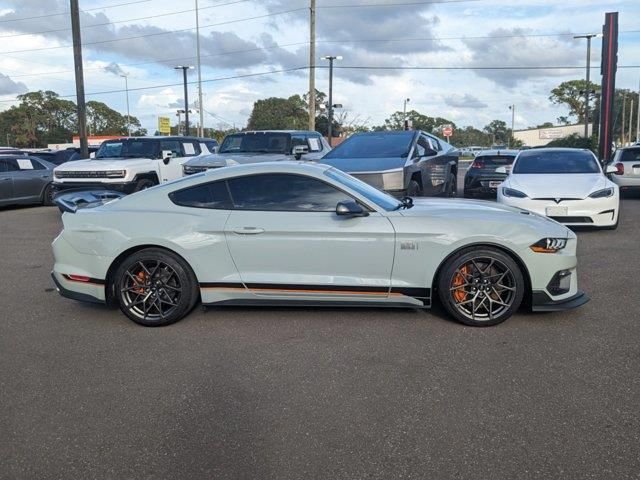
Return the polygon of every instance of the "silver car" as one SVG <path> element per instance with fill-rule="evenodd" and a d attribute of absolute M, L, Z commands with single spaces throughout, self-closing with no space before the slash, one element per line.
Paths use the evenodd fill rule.
<path fill-rule="evenodd" d="M 290 160 L 297 160 L 316 161 L 329 152 L 331 148 L 319 132 L 313 131 L 283 130 L 272 130 L 268 131 L 248 131 L 227 135 L 223 141 L 216 154 L 203 156 L 190 160 L 183 165 L 183 174 L 188 175 L 212 169 L 241 164 Z"/>
<path fill-rule="evenodd" d="M 53 193 L 52 184 L 55 165 L 39 158 L 23 155 L 0 155 L 0 206 L 38 204 L 53 205 Z"/>
<path fill-rule="evenodd" d="M 611 180 L 619 186 L 621 193 L 628 191 L 633 191 L 640 192 L 640 145 L 618 149 L 613 158 L 611 165 L 616 168 L 615 174 L 611 175 Z"/>

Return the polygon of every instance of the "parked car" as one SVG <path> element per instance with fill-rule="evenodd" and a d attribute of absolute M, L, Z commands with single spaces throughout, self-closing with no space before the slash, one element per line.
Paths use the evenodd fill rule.
<path fill-rule="evenodd" d="M 478 154 L 467 170 L 464 180 L 464 195 L 466 198 L 483 197 L 491 197 L 495 198 L 497 193 L 497 188 L 504 180 L 507 176 L 507 173 L 500 173 L 496 172 L 496 168 L 503 166 L 508 170 L 511 166 L 516 156 L 520 152 L 513 150 L 485 150 Z"/>
<path fill-rule="evenodd" d="M 211 169 L 240 164 L 298 159 L 302 159 L 310 161 L 319 159 L 332 149 L 320 133 L 313 131 L 273 130 L 271 131 L 248 131 L 231 134 L 226 136 L 218 150 L 218 154 L 202 156 L 192 159 L 185 163 L 183 170 L 184 175 L 189 175 Z"/>
<path fill-rule="evenodd" d="M 430 134 L 420 131 L 383 131 L 354 134 L 322 158 L 321 162 L 344 171 L 377 188 L 399 197 L 405 196 L 430 196 L 441 195 L 454 197 L 457 190 L 458 151 L 446 142 Z"/>
<path fill-rule="evenodd" d="M 142 190 L 158 184 L 182 177 L 182 166 L 188 159 L 204 154 L 210 153 L 206 145 L 197 137 L 182 137 L 159 136 L 155 137 L 130 137 L 106 141 L 102 143 L 94 158 L 67 162 L 54 169 L 54 188 L 57 192 L 73 189 L 89 190 L 99 188 L 105 188 L 126 193 Z"/>
<path fill-rule="evenodd" d="M 70 149 L 57 150 L 53 150 L 35 151 L 30 153 L 30 155 L 47 161 L 57 166 L 62 164 L 73 159 L 73 157 L 76 153 L 75 149 L 70 148 Z"/>
<path fill-rule="evenodd" d="M 52 186 L 54 165 L 41 159 L 31 156 L 7 154 L 3 153 L 0 157 L 0 206 L 36 204 L 52 205 L 53 190 Z"/>
<path fill-rule="evenodd" d="M 616 168 L 608 165 L 604 172 L 595 155 L 589 150 L 566 148 L 527 149 L 519 153 L 508 176 L 498 189 L 498 202 L 532 211 L 541 215 L 545 215 L 565 225 L 601 227 L 611 229 L 617 228 L 619 213 L 619 187 L 606 177 L 604 173 L 615 173 Z M 506 173 L 505 167 L 499 167 L 497 171 Z"/>
<path fill-rule="evenodd" d="M 640 145 L 623 148 L 617 150 L 610 165 L 615 168 L 615 172 L 611 175 L 610 179 L 619 186 L 621 192 L 630 191 L 640 191 Z"/>
<path fill-rule="evenodd" d="M 513 314 L 525 298 L 537 311 L 560 310 L 577 307 L 589 299 L 578 290 L 576 268 L 576 235 L 561 224 L 517 209 L 484 202 L 444 199 L 399 200 L 335 168 L 311 162 L 273 162 L 234 166 L 210 171 L 105 203 L 96 198 L 95 208 L 84 208 L 63 215 L 64 229 L 52 244 L 55 261 L 52 277 L 60 293 L 69 298 L 100 303 L 115 302 L 132 321 L 149 326 L 167 325 L 186 316 L 200 298 L 205 305 L 319 305 L 429 308 L 436 294 L 451 316 L 467 325 L 484 326 L 499 324 Z"/>

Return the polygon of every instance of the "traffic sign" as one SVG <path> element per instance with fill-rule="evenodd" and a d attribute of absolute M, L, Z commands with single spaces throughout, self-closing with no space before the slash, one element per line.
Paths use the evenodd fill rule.
<path fill-rule="evenodd" d="M 446 125 L 442 127 L 442 132 L 445 137 L 451 137 L 453 134 L 453 127 L 450 125 Z"/>

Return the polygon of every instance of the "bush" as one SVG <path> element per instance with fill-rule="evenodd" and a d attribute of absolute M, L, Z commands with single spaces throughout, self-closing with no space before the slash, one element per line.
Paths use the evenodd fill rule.
<path fill-rule="evenodd" d="M 561 147 L 574 148 L 589 149 L 595 153 L 598 147 L 597 142 L 597 137 L 593 136 L 586 138 L 576 133 L 574 133 L 566 137 L 559 139 L 554 140 L 548 143 L 545 147 Z"/>

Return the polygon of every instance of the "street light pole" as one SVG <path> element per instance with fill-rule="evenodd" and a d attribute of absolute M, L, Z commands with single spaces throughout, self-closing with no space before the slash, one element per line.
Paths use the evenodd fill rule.
<path fill-rule="evenodd" d="M 333 131 L 332 133 L 333 111 L 334 106 L 333 103 L 333 64 L 334 60 L 340 60 L 343 58 L 340 56 L 325 56 L 321 58 L 329 61 L 329 86 L 328 109 L 328 137 L 329 145 L 332 146 L 332 139 Z"/>
<path fill-rule="evenodd" d="M 406 115 L 407 103 L 410 102 L 410 98 L 406 98 L 404 101 L 403 114 L 403 130 L 408 130 L 407 121 Z"/>
<path fill-rule="evenodd" d="M 126 103 L 127 117 L 127 126 L 128 136 L 131 137 L 131 129 L 130 114 L 129 101 L 128 80 L 128 75 L 126 74 L 119 75 L 125 79 Z"/>
<path fill-rule="evenodd" d="M 84 84 L 81 37 L 81 31 L 79 15 L 79 5 L 78 0 L 70 0 L 70 5 L 73 47 L 76 89 L 78 124 L 78 131 L 80 143 L 80 151 L 82 158 L 89 158 L 86 118 L 86 110 Z"/>
<path fill-rule="evenodd" d="M 187 70 L 195 68 L 192 66 L 177 66 L 173 68 L 177 70 L 182 70 L 183 74 L 184 93 L 185 111 L 185 135 L 188 136 L 189 134 L 189 109 L 188 98 L 187 75 Z"/>
<path fill-rule="evenodd" d="M 588 131 L 589 123 L 589 103 L 591 91 L 590 82 L 590 69 L 591 47 L 591 42 L 592 38 L 597 37 L 601 37 L 603 34 L 588 34 L 584 35 L 573 36 L 574 39 L 578 39 L 585 38 L 587 41 L 586 73 L 585 103 L 584 117 L 585 121 L 584 130 L 584 136 L 586 139 L 589 135 Z"/>
<path fill-rule="evenodd" d="M 508 143 L 507 147 L 510 148 L 511 144 L 511 140 L 514 138 L 514 132 L 515 112 L 515 104 L 513 104 L 508 107 L 511 111 L 512 116 L 511 121 L 511 134 L 508 138 Z"/>
<path fill-rule="evenodd" d="M 200 39 L 199 26 L 199 15 L 198 0 L 195 0 L 196 28 L 196 48 L 197 60 L 198 82 L 198 99 L 199 119 L 198 136 L 203 137 L 204 135 L 204 127 L 203 104 L 202 82 L 201 69 Z"/>

